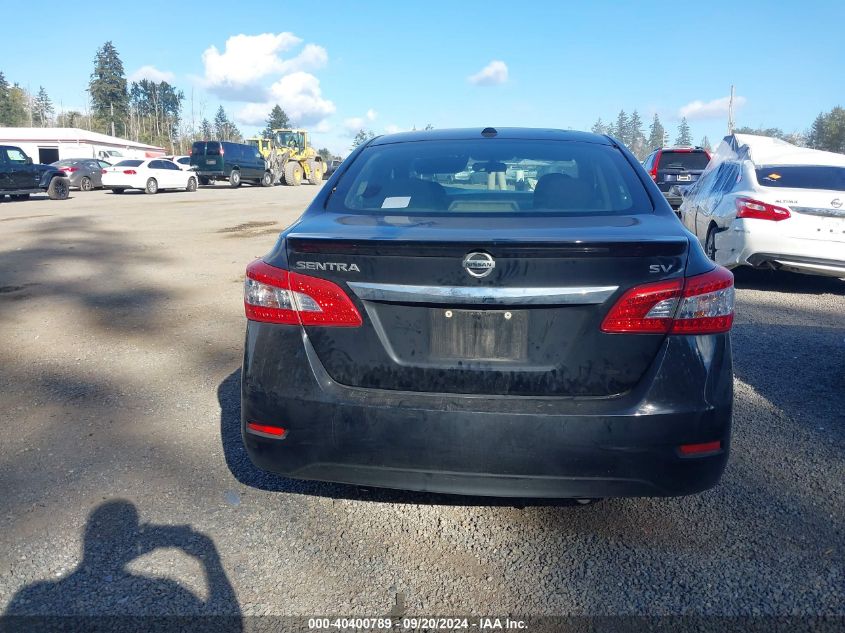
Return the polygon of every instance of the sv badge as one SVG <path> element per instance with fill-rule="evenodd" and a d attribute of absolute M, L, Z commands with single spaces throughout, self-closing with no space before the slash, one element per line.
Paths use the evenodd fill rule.
<path fill-rule="evenodd" d="M 672 263 L 667 265 L 661 264 L 651 264 L 649 267 L 649 273 L 666 273 L 670 272 L 673 267 Z"/>

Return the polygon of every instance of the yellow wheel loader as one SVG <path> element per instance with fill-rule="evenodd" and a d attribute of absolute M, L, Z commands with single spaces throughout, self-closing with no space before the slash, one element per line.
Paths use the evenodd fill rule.
<path fill-rule="evenodd" d="M 268 169 L 274 174 L 274 182 L 280 179 L 283 184 L 294 186 L 300 185 L 304 180 L 313 185 L 321 184 L 327 166 L 310 143 L 309 134 L 306 130 L 298 129 L 274 129 L 272 138 L 268 139 L 258 138 L 251 138 L 246 141 L 252 144 L 256 145 L 268 164 Z"/>

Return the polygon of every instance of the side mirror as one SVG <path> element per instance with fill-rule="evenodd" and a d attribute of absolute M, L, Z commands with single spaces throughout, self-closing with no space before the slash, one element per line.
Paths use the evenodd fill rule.
<path fill-rule="evenodd" d="M 33 162 L 32 158 L 27 156 L 25 159 L 25 164 L 28 165 L 32 165 L 33 163 Z"/>

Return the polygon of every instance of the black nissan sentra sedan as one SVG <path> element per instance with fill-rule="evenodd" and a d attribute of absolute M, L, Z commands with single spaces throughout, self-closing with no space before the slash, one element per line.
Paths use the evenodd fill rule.
<path fill-rule="evenodd" d="M 242 381 L 242 432 L 247 452 L 258 467 L 292 477 L 402 489 L 491 496 L 580 498 L 684 495 L 715 486 L 728 457 L 732 403 L 731 329 L 734 305 L 733 276 L 707 259 L 696 238 L 684 229 L 652 179 L 623 145 L 609 137 L 571 131 L 485 128 L 414 132 L 379 137 L 358 148 L 332 176 L 299 220 L 282 234 L 271 252 L 248 266 L 245 283 L 246 337 Z"/>

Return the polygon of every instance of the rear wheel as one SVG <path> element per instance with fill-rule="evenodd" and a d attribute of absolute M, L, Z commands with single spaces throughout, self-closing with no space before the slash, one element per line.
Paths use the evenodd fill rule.
<path fill-rule="evenodd" d="M 315 160 L 311 160 L 308 165 L 310 173 L 309 183 L 313 185 L 321 184 L 323 176 L 323 163 Z"/>
<path fill-rule="evenodd" d="M 705 253 L 711 260 L 715 262 L 716 260 L 715 234 L 717 233 L 717 228 L 715 225 L 711 225 L 708 229 L 705 241 Z"/>
<path fill-rule="evenodd" d="M 302 181 L 302 167 L 296 162 L 291 161 L 286 164 L 284 170 L 284 176 L 285 184 L 292 186 L 299 186 Z"/>
<path fill-rule="evenodd" d="M 197 182 L 195 177 L 191 176 L 188 181 L 187 188 L 186 186 L 186 191 L 191 192 L 195 192 L 197 189 Z"/>
<path fill-rule="evenodd" d="M 80 182 L 79 187 L 81 191 L 87 192 L 93 190 L 93 185 L 91 180 L 87 177 L 83 177 Z"/>
<path fill-rule="evenodd" d="M 229 183 L 232 188 L 236 188 L 240 186 L 241 182 L 240 174 L 239 170 L 233 170 L 230 175 L 229 179 Z"/>
<path fill-rule="evenodd" d="M 146 194 L 156 194 L 158 191 L 158 184 L 155 178 L 149 178 L 146 183 L 146 186 L 144 190 Z"/>
<path fill-rule="evenodd" d="M 268 187 L 272 186 L 273 182 L 273 177 L 270 171 L 265 171 L 265 172 L 261 180 L 261 186 Z"/>
<path fill-rule="evenodd" d="M 53 200 L 63 200 L 68 198 L 69 194 L 69 182 L 66 178 L 54 177 L 49 184 L 47 191 L 48 197 Z"/>

